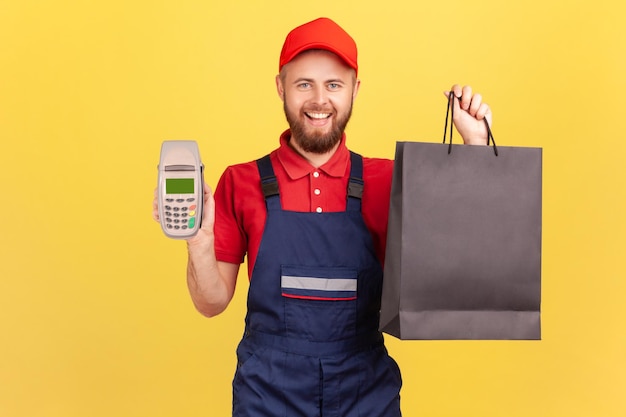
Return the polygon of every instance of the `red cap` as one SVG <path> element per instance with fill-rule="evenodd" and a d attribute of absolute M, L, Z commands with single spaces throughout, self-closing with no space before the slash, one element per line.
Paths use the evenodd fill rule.
<path fill-rule="evenodd" d="M 356 44 L 352 37 L 333 21 L 327 18 L 319 18 L 295 28 L 287 35 L 281 52 L 279 64 L 279 70 L 301 52 L 313 49 L 320 49 L 329 51 L 334 53 L 342 59 L 348 66 L 352 68 L 358 73 L 357 54 L 357 49 Z"/>

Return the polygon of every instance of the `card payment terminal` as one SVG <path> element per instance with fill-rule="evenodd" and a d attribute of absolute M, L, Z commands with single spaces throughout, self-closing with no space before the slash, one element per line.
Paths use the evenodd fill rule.
<path fill-rule="evenodd" d="M 204 196 L 203 189 L 203 168 L 197 143 L 189 140 L 176 140 L 172 141 L 164 141 L 161 148 L 160 161 L 158 167 L 158 207 L 161 226 L 166 236 L 176 239 L 186 239 L 194 236 L 199 230 L 201 223 Z"/>

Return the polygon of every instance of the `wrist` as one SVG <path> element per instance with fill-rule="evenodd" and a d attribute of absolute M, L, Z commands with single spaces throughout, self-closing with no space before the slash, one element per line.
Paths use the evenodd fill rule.
<path fill-rule="evenodd" d="M 214 247 L 214 234 L 203 229 L 200 229 L 196 235 L 191 238 L 186 240 L 189 252 L 204 252 Z"/>

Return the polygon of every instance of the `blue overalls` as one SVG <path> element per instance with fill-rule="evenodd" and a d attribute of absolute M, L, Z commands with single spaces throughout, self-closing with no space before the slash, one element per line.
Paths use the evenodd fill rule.
<path fill-rule="evenodd" d="M 284 211 L 281 206 L 277 181 L 268 155 L 257 161 L 267 207 L 267 221 L 250 283 L 245 334 L 237 349 L 238 364 L 233 383 L 233 417 L 399 417 L 401 377 L 397 364 L 388 354 L 378 328 L 382 278 L 381 266 L 375 255 L 371 236 L 361 216 L 362 158 L 351 152 L 351 171 L 346 212 L 317 213 Z"/>

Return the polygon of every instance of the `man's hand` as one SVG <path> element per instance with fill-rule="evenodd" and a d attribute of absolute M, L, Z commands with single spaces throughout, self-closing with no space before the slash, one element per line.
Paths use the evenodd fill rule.
<path fill-rule="evenodd" d="M 487 145 L 487 135 L 488 135 L 484 120 L 485 118 L 491 127 L 492 117 L 490 107 L 482 101 L 482 95 L 473 92 L 470 86 L 461 87 L 455 84 L 451 89 L 455 97 L 453 100 L 454 112 L 454 117 L 453 121 L 457 130 L 463 138 L 464 144 L 477 145 Z M 446 97 L 449 97 L 449 91 L 444 93 Z"/>
<path fill-rule="evenodd" d="M 224 311 L 234 295 L 235 285 L 240 265 L 226 262 L 218 262 L 215 256 L 214 243 L 215 201 L 210 187 L 204 182 L 204 201 L 201 227 L 197 234 L 191 238 L 187 239 L 188 261 L 187 270 L 187 284 L 193 302 L 199 312 L 208 317 L 212 317 Z M 152 216 L 155 221 L 159 222 L 158 203 L 158 189 L 155 188 L 152 211 Z"/>

